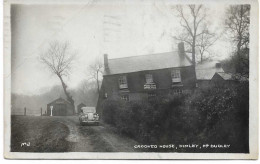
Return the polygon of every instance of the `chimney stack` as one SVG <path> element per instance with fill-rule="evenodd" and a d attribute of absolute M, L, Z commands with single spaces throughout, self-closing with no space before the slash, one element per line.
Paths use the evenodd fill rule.
<path fill-rule="evenodd" d="M 108 55 L 106 54 L 104 54 L 104 65 L 105 73 L 108 74 L 109 72 L 108 59 Z"/>
<path fill-rule="evenodd" d="M 184 42 L 180 42 L 178 45 L 178 49 L 180 57 L 183 58 L 184 58 L 185 53 Z"/>
<path fill-rule="evenodd" d="M 215 66 L 217 68 L 221 68 L 221 63 L 216 63 Z"/>

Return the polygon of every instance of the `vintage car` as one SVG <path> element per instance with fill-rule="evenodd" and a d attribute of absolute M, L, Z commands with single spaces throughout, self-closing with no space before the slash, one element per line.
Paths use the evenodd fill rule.
<path fill-rule="evenodd" d="M 99 116 L 96 112 L 96 111 L 95 107 L 83 107 L 82 106 L 81 111 L 79 115 L 79 120 L 81 125 L 88 124 L 93 124 L 98 125 L 99 123 Z"/>

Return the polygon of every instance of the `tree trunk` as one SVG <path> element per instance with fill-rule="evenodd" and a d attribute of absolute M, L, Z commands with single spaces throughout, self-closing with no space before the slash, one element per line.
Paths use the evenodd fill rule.
<path fill-rule="evenodd" d="M 195 67 L 196 62 L 195 59 L 195 39 L 197 38 L 193 37 L 192 48 L 192 63 Z"/>
<path fill-rule="evenodd" d="M 57 74 L 62 84 L 63 89 L 68 101 L 70 102 L 73 107 L 73 115 L 75 111 L 74 101 L 72 97 L 67 91 L 67 86 L 64 82 L 61 75 Z"/>
<path fill-rule="evenodd" d="M 97 92 L 99 95 L 99 89 L 100 91 L 99 86 L 99 80 L 98 75 L 99 77 L 99 72 L 97 70 L 97 79 L 96 77 L 97 81 L 96 80 L 97 84 Z"/>

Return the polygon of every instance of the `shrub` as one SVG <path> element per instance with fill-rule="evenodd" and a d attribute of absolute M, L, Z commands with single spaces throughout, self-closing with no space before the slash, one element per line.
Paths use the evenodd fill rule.
<path fill-rule="evenodd" d="M 221 144 L 229 144 L 233 145 L 231 149 L 224 151 L 239 152 L 248 152 L 248 118 L 249 102 L 248 83 L 242 83 L 237 86 L 232 88 L 210 88 L 201 90 L 197 90 L 191 94 L 172 95 L 161 97 L 157 97 L 152 101 L 138 101 L 126 102 L 122 101 L 106 100 L 103 105 L 103 121 L 116 127 L 119 132 L 135 139 L 143 144 L 188 144 L 193 143 L 202 144 L 206 143 Z M 163 152 L 168 150 L 159 150 Z M 221 150 L 212 150 L 216 152 Z"/>
<path fill-rule="evenodd" d="M 232 144 L 230 151 L 235 152 L 249 152 L 248 144 L 248 140 L 249 120 L 249 96 L 248 83 L 246 82 L 238 85 L 234 87 L 218 88 L 212 88 L 204 90 L 199 90 L 194 94 L 190 98 L 190 105 L 198 114 L 198 121 L 197 125 L 198 131 L 197 137 L 198 142 L 209 142 L 217 144 Z"/>

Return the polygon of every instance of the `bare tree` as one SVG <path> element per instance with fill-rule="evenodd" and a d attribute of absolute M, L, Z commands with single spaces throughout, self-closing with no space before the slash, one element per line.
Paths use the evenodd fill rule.
<path fill-rule="evenodd" d="M 69 74 L 73 60 L 75 59 L 76 53 L 71 52 L 69 42 L 62 42 L 54 41 L 49 44 L 49 48 L 43 53 L 40 56 L 40 61 L 47 66 L 52 73 L 56 75 L 57 75 L 61 82 L 63 89 L 68 101 L 72 104 L 74 108 L 74 101 L 72 97 L 69 92 L 68 92 L 66 83 L 65 83 L 63 78 L 66 76 L 69 76 Z"/>
<path fill-rule="evenodd" d="M 196 46 L 196 50 L 198 50 L 201 64 L 204 60 L 205 60 L 209 59 L 212 55 L 212 52 L 210 51 L 210 47 L 214 45 L 215 42 L 219 39 L 221 35 L 217 36 L 216 33 L 212 33 L 207 30 L 205 30 L 201 35 L 197 37 Z M 205 29 L 207 29 L 206 27 Z"/>
<path fill-rule="evenodd" d="M 236 44 L 236 52 L 238 61 L 237 62 L 236 71 L 239 73 L 243 72 L 242 71 L 242 64 L 246 64 L 248 68 L 247 62 L 248 64 L 248 54 L 244 55 L 241 53 L 248 52 L 249 52 L 249 35 L 250 15 L 250 5 L 233 5 L 235 6 L 230 6 L 226 11 L 226 16 L 225 23 L 227 31 L 227 34 L 231 37 L 232 41 Z M 242 57 L 246 56 L 246 58 Z"/>
<path fill-rule="evenodd" d="M 100 77 L 103 73 L 103 67 L 104 67 L 102 62 L 100 61 L 102 60 L 96 59 L 93 63 L 89 65 L 89 70 L 90 78 L 95 80 L 96 81 L 97 89 L 97 93 L 99 93 L 100 89 L 100 80 L 98 80 L 102 77 Z"/>
<path fill-rule="evenodd" d="M 210 41 L 213 36 L 213 33 L 209 33 L 208 25 L 207 27 L 205 24 L 205 20 L 207 15 L 206 13 L 206 9 L 202 6 L 204 5 L 191 5 L 183 6 L 177 5 L 176 10 L 178 14 L 177 15 L 180 19 L 180 24 L 183 29 L 183 30 L 178 36 L 174 36 L 174 39 L 187 43 L 192 54 L 192 62 L 194 66 L 196 63 L 196 57 L 195 55 L 196 47 L 199 47 L 199 50 L 201 54 L 201 59 L 203 59 L 203 55 L 213 43 L 214 42 Z"/>

